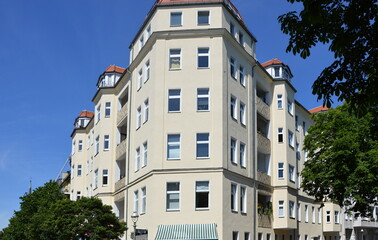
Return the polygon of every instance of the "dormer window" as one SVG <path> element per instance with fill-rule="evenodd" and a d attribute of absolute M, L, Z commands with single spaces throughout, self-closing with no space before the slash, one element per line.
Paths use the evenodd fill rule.
<path fill-rule="evenodd" d="M 274 76 L 276 77 L 280 77 L 280 67 L 274 67 Z"/>

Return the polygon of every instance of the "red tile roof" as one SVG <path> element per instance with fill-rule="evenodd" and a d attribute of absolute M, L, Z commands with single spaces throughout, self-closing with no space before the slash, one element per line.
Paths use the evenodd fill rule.
<path fill-rule="evenodd" d="M 106 72 L 116 72 L 122 74 L 125 70 L 126 69 L 113 65 L 109 66 L 105 71 Z"/>
<path fill-rule="evenodd" d="M 283 64 L 283 62 L 278 59 L 273 59 L 271 60 L 261 64 L 264 68 L 265 67 L 272 65 L 279 64 Z"/>
<path fill-rule="evenodd" d="M 318 107 L 317 107 L 308 111 L 311 113 L 316 113 L 326 111 L 330 108 L 328 108 L 325 106 L 320 106 Z"/>
<path fill-rule="evenodd" d="M 95 113 L 91 112 L 85 110 L 83 111 L 82 111 L 78 117 L 78 118 L 83 117 L 91 118 L 95 115 L 93 114 Z"/>

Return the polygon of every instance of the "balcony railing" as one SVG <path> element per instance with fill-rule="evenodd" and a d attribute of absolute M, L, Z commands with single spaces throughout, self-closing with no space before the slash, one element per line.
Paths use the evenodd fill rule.
<path fill-rule="evenodd" d="M 117 124 L 118 124 L 122 121 L 124 120 L 128 113 L 128 109 L 127 102 L 120 110 L 117 115 Z"/>
<path fill-rule="evenodd" d="M 116 158 L 117 160 L 123 156 L 126 152 L 127 147 L 126 146 L 127 139 L 123 140 L 120 144 L 117 145 L 116 150 Z"/>
<path fill-rule="evenodd" d="M 258 227 L 265 228 L 271 228 L 272 226 L 272 217 L 269 215 L 262 214 L 258 214 Z"/>
<path fill-rule="evenodd" d="M 264 102 L 260 97 L 256 97 L 256 106 L 257 112 L 261 114 L 265 119 L 270 120 L 270 109 L 269 105 Z"/>
<path fill-rule="evenodd" d="M 260 133 L 257 134 L 258 149 L 261 153 L 268 154 L 272 153 L 271 152 L 271 143 L 269 139 Z"/>
<path fill-rule="evenodd" d="M 115 183 L 115 190 L 113 191 L 117 192 L 119 190 L 123 187 L 124 187 L 126 182 L 125 183 L 126 178 L 125 177 L 121 179 Z"/>
<path fill-rule="evenodd" d="M 267 185 L 271 185 L 271 176 L 267 175 L 267 173 L 264 173 L 258 170 L 257 173 L 257 181 L 258 181 L 262 183 Z"/>

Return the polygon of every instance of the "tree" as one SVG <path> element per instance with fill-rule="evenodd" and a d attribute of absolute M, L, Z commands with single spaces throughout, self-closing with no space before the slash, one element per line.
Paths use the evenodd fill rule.
<path fill-rule="evenodd" d="M 93 198 L 84 198 L 77 201 L 69 201 L 60 190 L 59 185 L 55 182 L 50 181 L 43 186 L 36 189 L 33 193 L 21 197 L 21 203 L 20 210 L 15 212 L 13 217 L 10 220 L 10 224 L 0 234 L 0 240 L 17 240 L 21 239 L 28 240 L 49 240 L 53 239 L 62 240 L 75 240 L 80 238 L 88 240 L 107 239 L 115 239 L 122 235 L 126 229 L 125 223 L 120 223 L 118 219 L 112 212 L 110 206 L 103 205 L 101 200 Z"/>
<path fill-rule="evenodd" d="M 377 77 L 378 55 L 378 25 L 376 21 L 378 9 L 377 0 L 286 0 L 291 3 L 300 2 L 303 4 L 303 10 L 299 13 L 292 11 L 278 17 L 282 31 L 290 36 L 289 43 L 286 52 L 292 52 L 294 55 L 299 54 L 304 59 L 310 55 L 310 49 L 318 43 L 326 44 L 330 44 L 329 48 L 334 54 L 335 61 L 328 67 L 324 69 L 313 85 L 313 94 L 317 95 L 319 100 L 323 99 L 325 105 L 330 107 L 332 103 L 331 96 L 337 96 L 339 101 L 347 101 L 355 112 L 364 113 L 372 106 L 378 106 L 378 81 Z"/>
<path fill-rule="evenodd" d="M 324 113 L 313 114 L 313 119 L 315 124 L 308 129 L 308 134 L 305 139 L 304 144 L 304 148 L 308 153 L 308 160 L 302 173 L 302 186 L 305 192 L 315 197 L 317 202 L 331 201 L 343 206 L 348 210 L 356 212 L 365 216 L 369 214 L 369 204 L 377 204 L 378 188 L 378 143 L 376 137 L 377 133 L 373 131 L 372 125 L 377 125 L 376 117 L 373 116 L 372 111 L 362 117 L 358 117 L 350 112 L 350 107 L 347 103 L 343 105 Z"/>

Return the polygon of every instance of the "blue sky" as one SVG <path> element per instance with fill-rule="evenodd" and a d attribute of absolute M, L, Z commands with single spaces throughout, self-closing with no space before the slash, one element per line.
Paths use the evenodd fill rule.
<path fill-rule="evenodd" d="M 122 67 L 127 67 L 129 55 L 128 47 L 151 6 L 155 0 L 132 1 L 128 0 L 67 0 L 63 1 L 41 0 L 6 0 L 0 2 L 0 171 L 0 229 L 6 226 L 14 210 L 19 210 L 19 199 L 28 189 L 30 177 L 33 182 L 33 187 L 38 187 L 51 179 L 55 179 L 70 152 L 71 146 L 70 135 L 73 128 L 73 122 L 82 109 L 94 111 L 91 100 L 96 90 L 97 77 L 110 65 L 115 64 Z M 281 32 L 277 19 L 279 15 L 296 8 L 284 0 L 232 0 L 240 11 L 248 27 L 258 40 L 257 49 L 257 58 L 261 63 L 276 57 L 290 66 L 294 76 L 293 82 L 298 91 L 296 98 L 308 109 L 321 105 L 311 93 L 311 85 L 323 68 L 332 63 L 332 56 L 325 46 L 315 48 L 310 58 L 303 60 L 299 57 L 285 52 L 289 38 Z"/>

